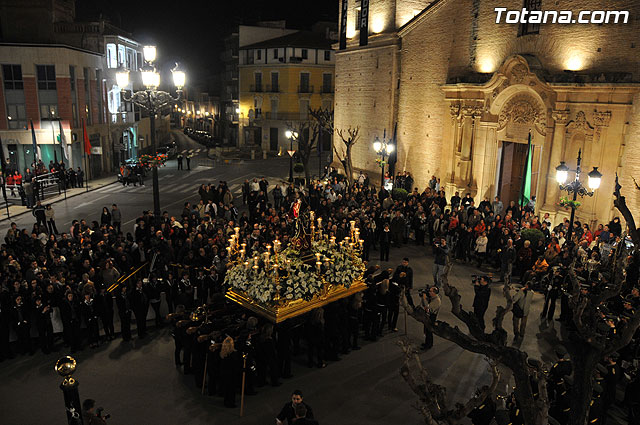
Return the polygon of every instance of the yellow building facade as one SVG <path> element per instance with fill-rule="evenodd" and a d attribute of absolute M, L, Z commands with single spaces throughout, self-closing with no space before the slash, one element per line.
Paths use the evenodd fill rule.
<path fill-rule="evenodd" d="M 300 31 L 292 34 L 243 47 L 239 51 L 239 100 L 240 146 L 253 146 L 258 150 L 275 152 L 289 149 L 290 143 L 285 135 L 290 123 L 309 119 L 308 109 L 326 108 L 333 109 L 335 53 L 331 49 L 331 42 L 318 33 Z"/>

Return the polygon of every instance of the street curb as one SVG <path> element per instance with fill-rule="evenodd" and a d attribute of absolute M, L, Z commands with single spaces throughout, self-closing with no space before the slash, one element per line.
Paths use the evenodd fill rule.
<path fill-rule="evenodd" d="M 63 198 L 55 201 L 49 203 L 55 204 L 62 201 L 65 201 L 71 198 L 84 194 L 109 186 L 113 184 L 118 183 L 117 179 L 116 181 L 95 187 L 85 191 L 71 195 L 68 195 L 66 199 Z M 18 217 L 31 212 L 31 210 L 27 210 L 13 215 L 9 219 L 8 217 L 0 218 L 0 223 L 7 221 L 12 220 L 16 217 Z M 4 213 L 6 215 L 6 209 Z"/>

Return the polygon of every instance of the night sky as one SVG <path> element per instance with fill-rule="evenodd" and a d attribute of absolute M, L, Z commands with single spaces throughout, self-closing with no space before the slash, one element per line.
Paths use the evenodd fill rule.
<path fill-rule="evenodd" d="M 222 48 L 222 39 L 238 24 L 252 24 L 259 20 L 287 20 L 287 28 L 306 29 L 319 20 L 337 22 L 338 8 L 338 0 L 295 1 L 287 0 L 245 0 L 241 1 L 201 0 L 174 1 L 158 0 L 81 0 L 76 2 L 77 20 L 95 20 L 102 16 L 132 34 L 136 40 L 144 44 L 155 44 L 158 48 L 159 63 L 179 61 L 187 73 L 189 79 L 206 85 L 209 80 L 210 90 L 216 88 L 210 79 L 221 69 L 219 59 Z"/>

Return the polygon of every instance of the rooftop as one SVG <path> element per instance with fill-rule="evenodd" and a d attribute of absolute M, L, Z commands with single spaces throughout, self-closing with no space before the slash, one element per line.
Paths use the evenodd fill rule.
<path fill-rule="evenodd" d="M 310 31 L 299 31 L 294 33 L 260 42 L 245 46 L 242 47 L 243 50 L 248 49 L 272 48 L 289 47 L 316 48 L 330 50 L 331 48 L 332 41 L 324 37 L 324 34 Z"/>

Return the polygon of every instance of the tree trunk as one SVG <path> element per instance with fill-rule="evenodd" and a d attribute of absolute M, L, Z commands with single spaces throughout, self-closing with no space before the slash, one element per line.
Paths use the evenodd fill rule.
<path fill-rule="evenodd" d="M 519 368 L 512 368 L 512 370 L 515 382 L 515 395 L 517 400 L 519 400 L 518 406 L 522 413 L 524 422 L 527 425 L 547 425 L 548 421 L 547 412 L 542 412 L 535 403 L 529 375 L 525 371 L 526 366 Z M 542 383 L 542 385 L 546 385 L 546 383 Z"/>
<path fill-rule="evenodd" d="M 590 404 L 592 398 L 593 384 L 593 373 L 597 364 L 602 357 L 602 353 L 591 346 L 584 343 L 580 344 L 575 340 L 571 343 L 576 344 L 575 351 L 570 353 L 574 372 L 574 380 L 572 388 L 571 407 L 571 418 L 569 423 L 572 425 L 584 425 L 588 423 Z"/>
<path fill-rule="evenodd" d="M 349 184 L 349 186 L 351 186 L 353 182 L 353 170 L 352 159 L 351 150 L 352 144 L 348 144 L 346 150 L 346 155 L 345 162 L 346 168 L 345 170 L 347 174 L 347 180 Z"/>

